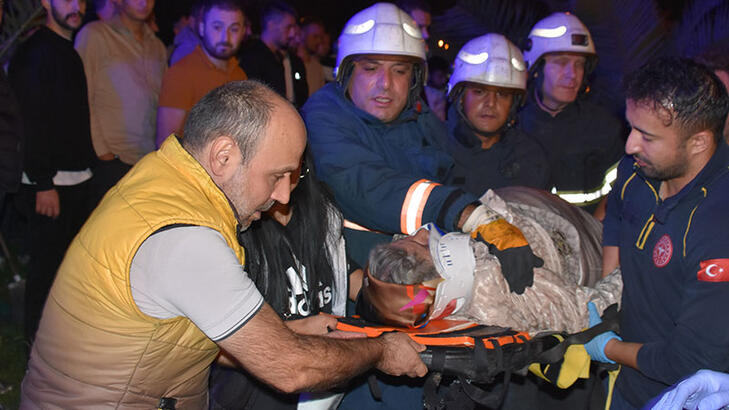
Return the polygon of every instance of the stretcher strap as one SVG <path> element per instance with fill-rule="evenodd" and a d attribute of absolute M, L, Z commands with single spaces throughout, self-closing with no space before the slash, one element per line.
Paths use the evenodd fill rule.
<path fill-rule="evenodd" d="M 470 399 L 479 404 L 491 408 L 498 408 L 503 401 L 511 378 L 511 369 L 505 369 L 501 388 L 496 391 L 486 391 L 471 383 L 462 376 L 459 376 L 459 379 L 463 385 L 463 390 Z M 488 366 L 487 351 L 486 347 L 481 344 L 477 344 L 474 352 L 475 360 L 478 366 Z M 499 342 L 494 342 L 492 351 L 496 353 L 496 368 L 504 368 L 504 353 Z"/>
<path fill-rule="evenodd" d="M 610 410 L 612 398 L 613 393 L 616 380 L 621 368 L 619 365 L 618 368 L 614 370 L 609 371 L 608 374 L 609 378 L 608 379 L 608 389 L 606 401 L 605 406 L 605 410 Z"/>

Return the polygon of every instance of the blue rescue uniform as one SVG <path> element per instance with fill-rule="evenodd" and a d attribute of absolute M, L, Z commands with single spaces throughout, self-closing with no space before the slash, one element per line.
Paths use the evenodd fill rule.
<path fill-rule="evenodd" d="M 547 155 L 550 171 L 550 188 L 554 187 L 558 195 L 577 206 L 588 206 L 596 203 L 609 192 L 609 178 L 606 182 L 608 172 L 620 159 L 624 152 L 626 129 L 620 120 L 603 108 L 582 99 L 577 100 L 553 117 L 539 107 L 534 96 L 531 92 L 526 104 L 519 114 L 519 127 L 541 144 Z"/>
<path fill-rule="evenodd" d="M 487 149 L 481 149 L 481 141 L 459 113 L 454 103 L 449 110 L 447 125 L 450 133 L 446 148 L 457 164 L 451 175 L 451 183 L 461 186 L 470 193 L 480 196 L 489 189 L 493 189 L 510 186 L 525 186 L 541 189 L 549 189 L 549 168 L 546 156 L 541 145 L 520 129 L 510 128 L 503 132 L 499 141 Z"/>
<path fill-rule="evenodd" d="M 346 220 L 345 227 L 351 228 L 353 223 L 381 234 L 344 229 L 350 254 L 356 263 L 365 266 L 370 247 L 379 242 L 388 241 L 393 233 L 412 233 L 423 224 L 433 222 L 448 230 L 455 230 L 462 210 L 469 204 L 477 201 L 476 197 L 454 186 L 443 185 L 455 163 L 442 147 L 448 135 L 446 128 L 422 100 L 407 108 L 393 122 L 385 123 L 357 107 L 345 96 L 343 88 L 336 82 L 325 86 L 309 98 L 302 110 L 308 133 L 309 143 L 318 176 L 329 186 Z"/>
<path fill-rule="evenodd" d="M 617 182 L 609 198 L 604 228 L 604 246 L 618 246 L 624 284 L 620 330 L 623 341 L 644 344 L 637 355 L 639 371 L 623 366 L 617 381 L 617 389 L 621 397 L 638 408 L 669 386 L 703 367 L 724 372 L 729 371 L 729 322 L 726 318 L 729 307 L 729 219 L 725 210 L 729 199 L 729 146 L 722 142 L 711 159 L 697 177 L 674 196 L 661 200 L 658 195 L 660 182 L 645 177 L 629 155 L 619 165 Z"/>

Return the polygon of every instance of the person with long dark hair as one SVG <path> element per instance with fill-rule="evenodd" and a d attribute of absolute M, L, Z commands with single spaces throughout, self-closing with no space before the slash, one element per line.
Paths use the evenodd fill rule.
<path fill-rule="evenodd" d="M 239 235 L 240 241 L 246 251 L 245 270 L 254 282 L 266 301 L 293 330 L 299 333 L 320 334 L 327 332 L 325 321 L 319 319 L 319 312 L 344 316 L 347 294 L 353 299 L 361 286 L 362 270 L 352 265 L 351 269 L 345 255 L 342 228 L 343 219 L 341 213 L 334 205 L 325 187 L 315 177 L 309 161 L 305 159 L 298 175 L 292 175 L 292 185 L 296 186 L 287 205 L 277 203 L 258 221 Z M 295 408 L 300 400 L 314 400 L 299 394 L 284 394 L 271 389 L 242 370 L 218 367 L 211 373 L 210 392 L 210 409 L 238 409 Z"/>
<path fill-rule="evenodd" d="M 276 204 L 261 221 L 241 235 L 241 242 L 247 251 L 246 270 L 266 300 L 284 320 L 298 319 L 323 312 L 328 313 L 344 314 L 346 279 L 346 261 L 344 257 L 341 214 L 333 204 L 319 181 L 314 180 L 313 172 L 304 161 L 300 175 L 292 183 L 299 185 L 293 190 L 290 205 Z"/>

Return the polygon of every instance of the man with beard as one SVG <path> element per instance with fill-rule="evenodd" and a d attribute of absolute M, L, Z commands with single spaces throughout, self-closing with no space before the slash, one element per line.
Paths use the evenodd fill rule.
<path fill-rule="evenodd" d="M 610 408 L 625 409 L 639 408 L 665 388 L 703 368 L 724 372 L 729 371 L 729 328 L 722 313 L 729 311 L 729 220 L 726 216 L 727 193 L 729 189 L 729 148 L 722 138 L 722 129 L 729 107 L 727 92 L 716 76 L 706 67 L 686 59 L 666 58 L 648 63 L 626 79 L 626 118 L 632 129 L 625 147 L 626 156 L 619 164 L 616 185 L 609 197 L 604 227 L 604 273 L 619 265 L 622 270 L 624 285 L 620 323 L 621 340 L 612 332 L 601 335 L 585 346 L 594 360 L 622 364 Z"/>
<path fill-rule="evenodd" d="M 260 82 L 230 82 L 210 92 L 190 110 L 184 139 L 168 138 L 159 150 L 145 157 L 106 195 L 72 243 L 49 296 L 22 387 L 21 408 L 152 408 L 207 409 L 209 367 L 214 360 L 243 368 L 262 382 L 286 393 L 330 388 L 373 366 L 392 375 L 423 376 L 427 370 L 417 354 L 425 348 L 403 334 L 389 334 L 377 339 L 339 340 L 325 335 L 337 322 L 333 317 L 315 316 L 296 333 L 288 328 L 263 298 L 242 267 L 246 256 L 237 236 L 276 202 L 287 205 L 293 181 L 298 179 L 307 135 L 303 122 L 293 106 Z"/>
<path fill-rule="evenodd" d="M 281 95 L 294 104 L 297 108 L 303 105 L 309 94 L 304 63 L 296 54 L 288 49 L 294 46 L 298 35 L 297 26 L 297 14 L 294 8 L 284 1 L 274 0 L 264 6 L 261 17 L 262 32 L 259 39 L 253 39 L 249 41 L 242 47 L 239 56 L 241 66 L 250 78 L 259 80 L 268 84 Z"/>
<path fill-rule="evenodd" d="M 154 7 L 155 0 L 112 0 L 116 5 L 117 13 L 108 21 L 95 21 L 84 26 L 75 38 L 75 46 L 83 62 L 87 80 L 92 142 L 100 163 L 95 170 L 96 182 L 95 195 L 99 198 L 113 185 L 143 156 L 154 149 L 156 127 L 155 122 L 158 99 L 162 78 L 167 66 L 167 54 L 164 46 L 147 24 Z"/>
<path fill-rule="evenodd" d="M 239 65 L 235 56 L 245 33 L 245 17 L 238 0 L 205 0 L 202 7 L 202 19 L 197 28 L 202 41 L 191 53 L 176 63 L 165 73 L 160 94 L 157 115 L 157 133 L 156 144 L 158 148 L 172 132 L 182 137 L 182 129 L 189 111 L 195 103 L 211 90 L 228 82 L 244 80 L 248 78 Z"/>
<path fill-rule="evenodd" d="M 42 4 L 47 13 L 46 22 L 16 52 L 9 65 L 9 77 L 19 101 L 26 141 L 21 196 L 28 205 L 30 260 L 25 291 L 25 330 L 29 341 L 34 336 L 47 295 L 67 247 L 91 211 L 90 190 L 91 168 L 95 160 L 90 133 L 88 99 L 83 64 L 71 41 L 73 32 L 81 25 L 86 7 L 86 0 L 43 0 Z"/>

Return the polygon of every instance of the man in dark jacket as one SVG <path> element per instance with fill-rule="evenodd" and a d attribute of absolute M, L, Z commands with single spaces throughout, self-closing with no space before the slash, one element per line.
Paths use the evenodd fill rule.
<path fill-rule="evenodd" d="M 592 212 L 609 191 L 615 176 L 615 167 L 622 154 L 625 130 L 621 121 L 605 109 L 582 98 L 588 88 L 585 79 L 596 66 L 597 56 L 592 38 L 586 26 L 572 13 L 554 13 L 535 24 L 530 33 L 524 55 L 530 74 L 529 87 L 526 104 L 519 115 L 519 127 L 531 135 L 543 146 L 548 158 L 550 169 L 550 184 L 553 192 L 569 202 Z"/>
<path fill-rule="evenodd" d="M 25 309 L 26 321 L 26 335 L 30 341 L 34 336 L 48 291 L 68 245 L 86 219 L 91 210 L 90 180 L 92 176 L 91 168 L 95 158 L 90 135 L 88 98 L 83 64 L 71 41 L 73 31 L 81 25 L 86 3 L 82 1 L 65 2 L 42 0 L 47 13 L 46 24 L 38 29 L 17 51 L 10 63 L 9 78 L 19 98 L 25 133 L 27 139 L 23 179 L 23 192 L 27 195 L 29 208 L 30 254 L 31 258 L 26 283 Z"/>
<path fill-rule="evenodd" d="M 526 90 L 527 74 L 523 58 L 518 48 L 502 35 L 490 33 L 471 40 L 461 50 L 456 59 L 454 71 L 449 82 L 449 92 L 452 103 L 447 121 L 450 133 L 447 149 L 457 163 L 453 173 L 453 181 L 463 185 L 469 192 L 479 195 L 490 189 L 519 185 L 548 190 L 549 169 L 545 153 L 540 144 L 522 130 L 515 128 L 516 114 Z"/>
<path fill-rule="evenodd" d="M 308 88 L 304 63 L 295 53 L 289 50 L 297 39 L 296 11 L 288 4 L 281 1 L 274 1 L 264 7 L 261 20 L 262 30 L 260 39 L 252 39 L 243 45 L 238 57 L 240 65 L 250 79 L 255 79 L 267 84 L 285 98 L 294 104 L 297 108 L 302 106 L 308 97 Z"/>
<path fill-rule="evenodd" d="M 521 285 L 530 285 L 536 260 L 521 232 L 493 210 L 477 203 L 477 197 L 454 185 L 447 184 L 454 160 L 442 148 L 448 135 L 444 125 L 430 110 L 420 97 L 425 75 L 425 49 L 421 31 L 413 19 L 403 11 L 388 3 L 378 3 L 352 16 L 340 36 L 337 63 L 337 82 L 326 85 L 310 98 L 302 110 L 318 175 L 330 187 L 343 214 L 348 253 L 357 264 L 364 266 L 371 248 L 378 243 L 389 242 L 395 233 L 411 233 L 424 223 L 432 222 L 446 230 L 469 232 L 481 225 L 490 225 L 487 241 L 496 241 L 504 252 L 499 259 L 506 272 L 519 277 Z M 412 404 L 421 409 L 421 389 L 395 389 L 383 391 L 384 402 L 396 400 L 398 409 Z M 367 408 L 370 397 L 367 388 L 359 388 L 344 399 L 343 407 Z M 523 292 L 523 286 L 514 292 Z"/>

